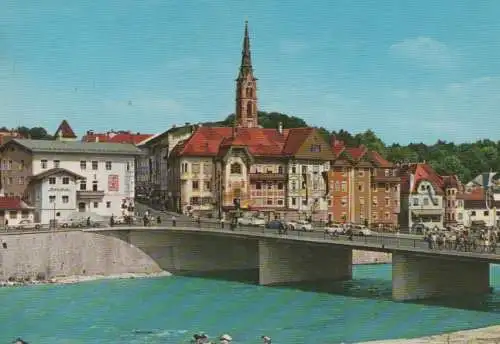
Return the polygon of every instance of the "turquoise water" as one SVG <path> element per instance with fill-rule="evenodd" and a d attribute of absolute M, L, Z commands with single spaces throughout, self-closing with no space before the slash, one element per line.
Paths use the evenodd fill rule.
<path fill-rule="evenodd" d="M 395 303 L 390 301 L 391 265 L 355 266 L 353 281 L 319 286 L 320 292 L 310 292 L 308 286 L 302 285 L 297 288 L 273 288 L 226 281 L 186 277 L 168 277 L 152 279 L 114 280 L 97 281 L 71 285 L 49 285 L 0 289 L 0 343 L 8 343 L 19 336 L 33 344 L 104 343 L 188 343 L 193 333 L 203 331 L 213 338 L 223 333 L 231 333 L 235 343 L 260 343 L 260 335 L 265 334 L 273 337 L 273 343 L 348 343 L 389 338 L 414 337 L 469 328 L 500 324 L 500 266 L 492 266 L 492 282 L 496 289 L 493 294 L 469 300 L 435 300 L 431 303 Z"/>

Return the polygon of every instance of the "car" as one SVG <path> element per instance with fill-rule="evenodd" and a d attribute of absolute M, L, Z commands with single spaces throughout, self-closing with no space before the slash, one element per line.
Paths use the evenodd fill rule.
<path fill-rule="evenodd" d="M 333 224 L 333 225 L 325 227 L 325 234 L 334 235 L 338 234 L 342 234 L 344 233 L 344 229 L 341 225 L 337 224 Z"/>
<path fill-rule="evenodd" d="M 286 234 L 288 228 L 288 224 L 283 221 L 279 220 L 272 220 L 267 223 L 265 227 L 268 229 L 273 229 L 278 230 L 279 233 L 284 233 Z"/>
<path fill-rule="evenodd" d="M 80 218 L 70 218 L 68 219 L 64 219 L 59 221 L 60 226 L 64 228 L 75 228 L 84 227 L 86 223 L 86 222 L 84 219 Z"/>
<path fill-rule="evenodd" d="M 309 231 L 313 231 L 313 229 L 312 224 L 308 222 L 303 220 L 298 220 L 300 221 L 293 221 L 289 223 L 289 226 L 291 230 Z"/>
<path fill-rule="evenodd" d="M 363 225 L 355 225 L 351 228 L 353 236 L 354 235 L 363 236 L 370 236 L 372 235 L 372 231 L 370 229 Z"/>
<path fill-rule="evenodd" d="M 266 225 L 266 221 L 263 219 L 256 217 L 241 217 L 237 219 L 239 225 L 244 226 L 257 226 L 262 227 Z"/>
<path fill-rule="evenodd" d="M 34 229 L 39 229 L 41 228 L 41 224 L 40 223 L 36 223 L 30 220 L 22 220 L 14 227 L 21 230 Z"/>

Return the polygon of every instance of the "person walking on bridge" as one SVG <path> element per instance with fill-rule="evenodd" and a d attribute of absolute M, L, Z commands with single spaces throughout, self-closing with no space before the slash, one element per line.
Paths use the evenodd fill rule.
<path fill-rule="evenodd" d="M 174 214 L 172 217 L 172 226 L 175 227 L 176 227 L 176 218 Z"/>

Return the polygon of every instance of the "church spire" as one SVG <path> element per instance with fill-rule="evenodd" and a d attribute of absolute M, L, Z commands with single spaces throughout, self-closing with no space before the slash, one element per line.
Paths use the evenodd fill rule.
<path fill-rule="evenodd" d="M 258 127 L 257 91 L 256 79 L 253 74 L 253 69 L 251 59 L 250 42 L 248 26 L 248 22 L 245 20 L 245 26 L 243 44 L 241 64 L 238 77 L 236 81 L 237 85 L 236 90 L 236 111 L 235 126 L 249 128 Z"/>
<path fill-rule="evenodd" d="M 252 72 L 251 52 L 250 49 L 250 41 L 248 29 L 248 21 L 245 21 L 244 39 L 243 42 L 242 57 L 240 69 L 240 77 L 244 77 L 247 74 Z"/>

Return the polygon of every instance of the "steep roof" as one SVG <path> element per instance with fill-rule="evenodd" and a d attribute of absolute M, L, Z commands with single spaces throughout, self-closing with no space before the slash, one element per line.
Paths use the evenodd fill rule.
<path fill-rule="evenodd" d="M 177 145 L 182 148 L 174 149 L 171 154 L 175 153 L 180 156 L 216 156 L 218 153 L 220 145 L 224 139 L 231 136 L 233 128 L 227 127 L 198 127 L 188 139 Z"/>
<path fill-rule="evenodd" d="M 125 132 L 123 133 L 89 133 L 85 135 L 82 139 L 83 142 L 97 142 L 120 143 L 126 143 L 131 144 L 138 145 L 149 139 L 153 138 L 156 135 L 152 134 L 148 134 L 134 133 Z"/>
<path fill-rule="evenodd" d="M 64 138 L 71 138 L 73 139 L 78 138 L 69 124 L 66 120 L 63 120 L 56 131 L 54 135 L 55 137 L 59 137 L 60 136 Z"/>
<path fill-rule="evenodd" d="M 14 197 L 0 196 L 0 209 L 3 210 L 17 210 L 28 209 L 31 208 L 27 206 L 20 198 L 16 197 Z"/>
<path fill-rule="evenodd" d="M 13 139 L 5 144 L 4 147 L 11 144 L 17 144 L 34 153 L 55 153 L 90 154 L 131 155 L 140 155 L 143 153 L 138 148 L 131 144 L 83 142 L 73 141 L 42 140 L 20 139 Z"/>
<path fill-rule="evenodd" d="M 283 153 L 287 155 L 292 155 L 296 154 L 301 147 L 314 130 L 314 128 L 293 128 L 289 130 L 285 145 L 283 149 Z"/>
<path fill-rule="evenodd" d="M 430 182 L 433 186 L 437 194 L 443 194 L 444 190 L 444 182 L 442 177 L 436 173 L 432 167 L 428 164 L 424 163 L 418 163 L 414 164 L 411 164 L 402 170 L 401 181 L 401 192 L 412 193 L 416 191 L 420 182 L 426 180 Z M 410 185 L 411 181 L 410 174 L 414 174 L 414 180 L 413 185 Z"/>
<path fill-rule="evenodd" d="M 32 176 L 31 180 L 40 180 L 51 176 L 56 174 L 61 173 L 72 176 L 75 178 L 80 179 L 84 179 L 86 178 L 82 176 L 69 170 L 62 168 L 54 168 L 49 170 L 48 170 L 33 176 Z"/>
<path fill-rule="evenodd" d="M 287 154 L 283 150 L 287 136 L 290 137 L 289 131 L 285 130 L 281 133 L 275 129 L 253 128 L 238 128 L 234 137 L 225 138 L 221 143 L 221 148 L 224 148 L 232 146 L 245 146 L 251 155 L 256 156 L 268 156 L 281 157 Z"/>

